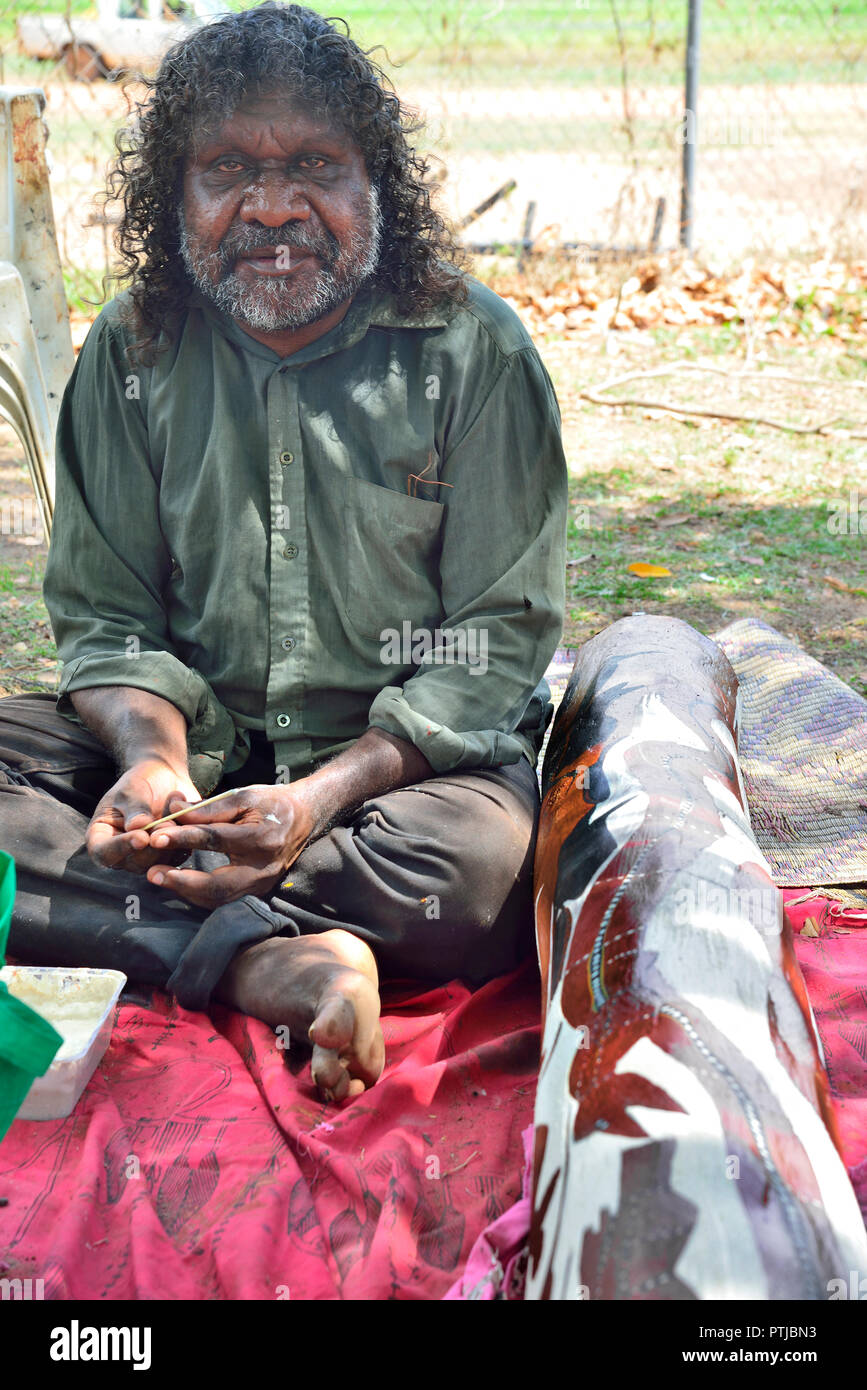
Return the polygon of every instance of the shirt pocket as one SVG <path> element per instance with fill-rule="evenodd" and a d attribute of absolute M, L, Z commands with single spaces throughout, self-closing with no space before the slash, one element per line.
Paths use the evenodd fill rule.
<path fill-rule="evenodd" d="M 415 498 L 349 475 L 346 479 L 344 520 L 343 593 L 346 617 L 358 634 L 378 640 L 386 627 L 402 631 L 402 623 L 408 620 L 415 626 L 437 627 L 443 615 L 439 589 L 439 564 L 444 504 L 435 501 Z"/>

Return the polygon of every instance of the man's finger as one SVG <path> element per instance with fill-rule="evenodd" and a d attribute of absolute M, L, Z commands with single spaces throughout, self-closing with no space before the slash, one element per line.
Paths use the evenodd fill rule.
<path fill-rule="evenodd" d="M 185 850 L 188 854 L 197 849 L 212 850 L 230 855 L 234 852 L 242 855 L 244 851 L 256 850 L 261 840 L 262 824 L 251 825 L 220 824 L 182 826 L 175 823 L 150 831 L 149 843 L 156 849 Z"/>
<path fill-rule="evenodd" d="M 123 827 L 127 832 L 136 829 L 141 829 L 147 824 L 153 820 L 153 811 L 145 807 L 139 806 L 138 808 L 126 812 Z M 141 822 L 137 826 L 136 822 Z"/>
<path fill-rule="evenodd" d="M 122 831 L 122 824 L 108 819 L 99 819 L 91 822 L 86 833 L 86 848 L 90 855 L 101 859 L 105 847 L 113 842 Z"/>
<path fill-rule="evenodd" d="M 153 807 L 141 804 L 126 814 L 126 829 L 142 828 L 146 830 L 158 820 L 163 818 L 167 815 L 176 815 L 189 805 L 188 798 L 181 791 L 174 791 L 165 799 L 162 816 L 156 818 Z M 138 827 L 135 822 L 141 823 Z"/>
<path fill-rule="evenodd" d="M 111 806 L 98 811 L 86 830 L 85 845 L 88 853 L 98 862 L 111 867 L 128 854 L 130 845 L 124 831 L 124 812 L 115 806 Z M 137 842 L 131 847 L 140 848 L 147 844 L 147 836 Z"/>
<path fill-rule="evenodd" d="M 235 900 L 249 893 L 255 893 L 262 884 L 262 877 L 259 871 L 246 866 L 224 865 L 208 873 L 191 869 L 174 869 L 164 864 L 158 864 L 148 870 L 147 879 L 198 906 L 212 910 L 224 903 Z"/>
<path fill-rule="evenodd" d="M 183 850 L 177 851 L 163 848 L 158 851 L 149 844 L 148 837 L 140 831 L 131 833 L 122 831 L 104 822 L 96 822 L 89 828 L 86 839 L 86 848 L 92 859 L 101 866 L 112 869 L 123 869 L 130 872 L 142 874 L 158 860 L 172 859 L 174 863 L 181 863 L 187 856 L 188 852 Z"/>

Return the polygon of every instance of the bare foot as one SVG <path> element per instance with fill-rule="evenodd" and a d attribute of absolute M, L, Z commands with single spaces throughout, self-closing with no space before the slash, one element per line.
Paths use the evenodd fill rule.
<path fill-rule="evenodd" d="M 296 938 L 274 937 L 241 951 L 223 975 L 214 994 L 222 1001 L 275 1027 L 287 1027 L 292 1041 L 303 1037 L 313 1048 L 311 1067 L 313 1079 L 327 1101 L 338 1101 L 361 1093 L 378 1079 L 384 1066 L 384 1045 L 379 1019 L 378 975 L 374 957 L 367 944 L 341 929 Z"/>

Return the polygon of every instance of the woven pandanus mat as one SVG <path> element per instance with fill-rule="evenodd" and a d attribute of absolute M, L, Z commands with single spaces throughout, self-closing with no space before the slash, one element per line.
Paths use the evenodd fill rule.
<path fill-rule="evenodd" d="M 780 886 L 851 885 L 835 895 L 853 905 L 863 905 L 867 876 L 867 702 L 800 647 L 760 620 L 745 618 L 712 635 L 730 661 L 738 677 L 742 699 L 739 753 L 754 834 Z"/>

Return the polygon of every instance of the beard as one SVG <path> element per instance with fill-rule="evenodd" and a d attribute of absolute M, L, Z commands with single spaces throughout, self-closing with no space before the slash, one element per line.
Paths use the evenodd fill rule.
<path fill-rule="evenodd" d="M 341 241 L 327 229 L 311 230 L 306 222 L 290 221 L 273 230 L 258 224 L 234 223 L 215 250 L 210 251 L 188 235 L 182 204 L 178 210 L 181 256 L 192 283 L 222 312 L 256 330 L 270 332 L 298 329 L 318 321 L 354 295 L 378 268 L 382 238 L 383 222 L 377 190 L 372 185 L 368 194 L 357 202 L 350 231 Z M 235 271 L 237 256 L 274 246 L 317 256 L 321 268 L 306 267 L 295 276 L 277 277 L 261 276 L 252 285 Z"/>

